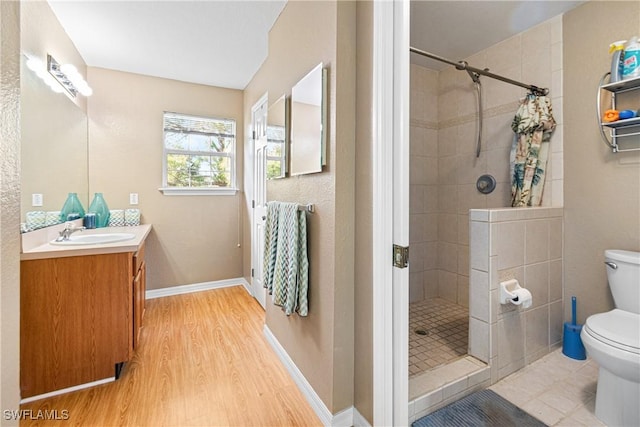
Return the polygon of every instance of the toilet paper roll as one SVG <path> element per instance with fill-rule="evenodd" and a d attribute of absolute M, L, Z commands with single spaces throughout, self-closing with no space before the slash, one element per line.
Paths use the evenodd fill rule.
<path fill-rule="evenodd" d="M 513 289 L 521 288 L 517 279 L 510 279 L 499 283 L 501 284 L 500 285 L 504 287 L 506 290 L 510 291 Z"/>
<path fill-rule="evenodd" d="M 514 298 L 510 301 L 515 305 L 522 305 L 526 309 L 532 305 L 532 296 L 529 290 L 522 288 L 520 288 L 513 291 Z"/>

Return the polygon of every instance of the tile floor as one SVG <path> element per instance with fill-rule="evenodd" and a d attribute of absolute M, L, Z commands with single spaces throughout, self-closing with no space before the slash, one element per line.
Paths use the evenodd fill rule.
<path fill-rule="evenodd" d="M 454 386 L 467 377 L 474 380 L 472 384 L 480 383 L 489 371 L 480 361 L 475 365 L 465 359 L 468 345 L 468 309 L 441 298 L 434 298 L 410 304 L 409 317 L 409 371 L 411 400 L 415 399 L 415 414 L 411 421 L 422 416 L 417 409 L 425 410 L 428 402 L 436 407 L 447 403 L 443 391 L 450 385 Z M 563 356 L 560 348 L 494 384 L 491 389 L 549 426 L 605 426 L 595 415 L 595 401 L 598 371 L 598 365 L 589 358 L 583 362 Z M 450 367 L 459 373 L 461 363 L 470 364 L 470 373 L 466 373 L 461 380 L 456 377 L 453 385 L 446 371 Z M 425 330 L 426 335 L 416 334 L 417 329 Z M 432 393 L 424 396 L 425 403 L 418 399 L 426 392 Z M 433 396 L 440 396 L 441 403 L 436 402 Z M 420 375 L 430 370 L 429 375 Z M 428 413 L 431 409 L 422 412 Z"/>
<path fill-rule="evenodd" d="M 416 302 L 410 304 L 409 313 L 409 378 L 415 377 L 426 371 L 449 363 L 466 355 L 468 346 L 468 326 L 469 320 L 468 309 L 441 298 L 434 298 Z M 417 331 L 423 332 L 424 334 L 417 333 Z"/>
<path fill-rule="evenodd" d="M 592 360 L 579 361 L 564 356 L 559 348 L 533 363 L 505 378 L 490 387 L 494 391 L 524 410 L 550 426 L 605 426 L 595 415 L 595 400 L 598 370 L 597 364 Z"/>

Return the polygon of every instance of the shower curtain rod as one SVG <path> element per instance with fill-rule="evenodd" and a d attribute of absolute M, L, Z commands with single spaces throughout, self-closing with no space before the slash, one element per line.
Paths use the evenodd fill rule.
<path fill-rule="evenodd" d="M 485 76 L 518 86 L 525 88 L 537 95 L 548 95 L 549 91 L 548 88 L 541 88 L 534 85 L 529 85 L 503 76 L 489 72 L 488 70 L 479 69 L 471 66 L 465 61 L 461 61 L 455 62 L 440 56 L 413 47 L 409 47 L 411 53 L 412 52 L 429 58 L 455 66 L 459 70 L 466 70 L 470 75 L 473 73 Z"/>

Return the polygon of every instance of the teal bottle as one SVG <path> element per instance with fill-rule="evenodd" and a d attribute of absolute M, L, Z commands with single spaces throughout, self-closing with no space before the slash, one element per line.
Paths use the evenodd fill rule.
<path fill-rule="evenodd" d="M 95 193 L 94 198 L 90 205 L 88 212 L 95 213 L 96 217 L 96 227 L 99 228 L 107 227 L 109 220 L 110 212 L 106 202 L 103 197 L 102 193 Z"/>
<path fill-rule="evenodd" d="M 69 193 L 67 198 L 61 210 L 60 217 L 61 222 L 69 221 L 81 218 L 85 216 L 85 211 L 78 197 L 77 193 Z"/>

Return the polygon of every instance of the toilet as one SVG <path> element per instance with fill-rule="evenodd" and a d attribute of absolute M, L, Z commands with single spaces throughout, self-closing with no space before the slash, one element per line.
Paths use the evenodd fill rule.
<path fill-rule="evenodd" d="M 596 416 L 608 426 L 640 426 L 640 252 L 617 250 L 605 250 L 605 259 L 608 281 L 613 297 L 615 308 L 610 311 L 589 316 L 586 321 L 581 333 L 581 338 L 587 353 L 599 366 L 596 400 Z"/>

